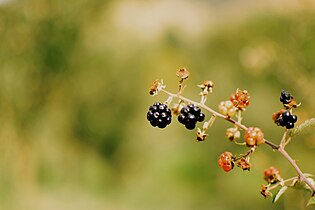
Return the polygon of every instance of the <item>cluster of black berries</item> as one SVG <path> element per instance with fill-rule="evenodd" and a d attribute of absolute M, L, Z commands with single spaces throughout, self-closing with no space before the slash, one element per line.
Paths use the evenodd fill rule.
<path fill-rule="evenodd" d="M 294 126 L 294 124 L 297 120 L 297 116 L 295 115 L 293 115 L 289 112 L 291 111 L 285 111 L 281 114 L 281 118 L 278 119 L 277 122 L 278 120 L 278 125 L 283 126 L 281 127 L 286 127 L 288 129 L 292 129 Z"/>
<path fill-rule="evenodd" d="M 290 93 L 285 90 L 282 90 L 281 93 L 280 97 L 280 101 L 284 104 L 289 104 L 292 100 L 293 98 L 290 94 Z"/>
<path fill-rule="evenodd" d="M 182 108 L 178 117 L 178 121 L 183 124 L 184 124 L 187 129 L 191 130 L 195 128 L 197 121 L 201 122 L 204 120 L 205 116 L 201 111 L 201 109 L 193 104 L 190 104 L 185 107 Z"/>
<path fill-rule="evenodd" d="M 166 104 L 161 104 L 163 103 L 155 102 L 151 107 L 150 105 L 149 110 L 147 114 L 147 118 L 150 122 L 151 125 L 155 127 L 164 128 L 171 123 L 171 117 L 172 119 L 171 111 L 167 106 Z"/>

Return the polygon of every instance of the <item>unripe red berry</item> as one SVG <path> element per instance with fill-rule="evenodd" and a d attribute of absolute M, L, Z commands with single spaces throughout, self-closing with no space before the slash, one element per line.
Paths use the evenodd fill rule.
<path fill-rule="evenodd" d="M 247 145 L 248 146 L 252 147 L 253 146 L 261 144 L 265 142 L 264 138 L 264 134 L 261 130 L 260 128 L 254 127 L 250 127 L 245 131 L 244 140 Z"/>
<path fill-rule="evenodd" d="M 218 161 L 218 166 L 222 168 L 224 171 L 228 172 L 233 169 L 234 165 L 234 163 L 232 159 L 233 155 L 233 154 L 229 152 L 225 152 L 221 154 Z"/>

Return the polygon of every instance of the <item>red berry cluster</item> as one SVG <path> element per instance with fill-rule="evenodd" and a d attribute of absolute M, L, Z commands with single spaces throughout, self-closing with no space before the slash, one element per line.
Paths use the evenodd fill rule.
<path fill-rule="evenodd" d="M 218 166 L 222 168 L 224 171 L 228 172 L 233 169 L 234 165 L 233 158 L 233 154 L 229 152 L 225 152 L 221 154 L 218 161 Z"/>
<path fill-rule="evenodd" d="M 244 138 L 246 145 L 251 147 L 257 145 L 264 143 L 264 134 L 261 130 L 260 128 L 254 127 L 250 127 L 245 131 Z"/>

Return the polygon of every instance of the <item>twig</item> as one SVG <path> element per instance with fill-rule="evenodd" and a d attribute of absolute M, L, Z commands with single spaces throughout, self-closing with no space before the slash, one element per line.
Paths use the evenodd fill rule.
<path fill-rule="evenodd" d="M 235 125 L 241 129 L 245 131 L 249 128 L 239 122 L 234 120 L 229 117 L 217 112 L 209 107 L 202 103 L 196 102 L 187 98 L 186 98 L 179 94 L 174 94 L 165 90 L 165 89 L 160 90 L 170 96 L 178 98 L 183 101 L 185 102 L 192 103 L 208 111 L 214 116 L 225 120 Z M 296 163 L 289 154 L 285 151 L 283 146 L 280 146 L 275 144 L 271 142 L 266 139 L 263 140 L 265 140 L 265 144 L 269 146 L 274 150 L 276 150 L 282 154 L 291 164 L 294 168 L 298 174 L 301 181 L 305 182 L 313 191 L 313 195 L 315 192 L 315 187 L 305 176 L 301 170 Z M 283 137 L 281 142 L 285 142 L 286 132 Z"/>

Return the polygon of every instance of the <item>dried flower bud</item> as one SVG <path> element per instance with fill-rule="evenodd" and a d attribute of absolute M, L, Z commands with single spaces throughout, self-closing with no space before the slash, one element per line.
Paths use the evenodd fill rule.
<path fill-rule="evenodd" d="M 243 170 L 247 170 L 249 171 L 251 167 L 251 164 L 250 164 L 248 159 L 243 157 L 244 158 L 239 159 L 236 164 L 237 164 L 237 166 L 241 168 Z"/>
<path fill-rule="evenodd" d="M 198 127 L 198 131 L 196 133 L 197 137 L 196 140 L 197 142 L 204 141 L 206 140 L 207 134 L 206 135 L 205 131 L 201 131 Z"/>
<path fill-rule="evenodd" d="M 176 76 L 182 79 L 188 79 L 189 75 L 189 71 L 185 68 L 182 68 L 178 70 L 177 69 Z"/>
<path fill-rule="evenodd" d="M 272 195 L 270 191 L 269 191 L 267 186 L 263 185 L 262 184 L 262 189 L 261 187 L 260 192 L 265 198 Z"/>
<path fill-rule="evenodd" d="M 287 109 L 297 108 L 302 105 L 300 104 L 302 103 L 298 103 L 293 99 L 289 102 L 291 103 L 285 104 L 282 105 Z"/>
<path fill-rule="evenodd" d="M 179 115 L 181 110 L 183 106 L 181 102 L 180 104 L 174 104 L 173 108 L 171 109 L 173 114 L 176 116 L 178 116 Z"/>
<path fill-rule="evenodd" d="M 264 170 L 264 178 L 268 183 L 273 184 L 278 182 L 282 180 L 282 179 L 280 175 L 280 171 L 274 167 L 272 166 L 269 168 Z"/>
<path fill-rule="evenodd" d="M 158 94 L 158 92 L 164 88 L 166 87 L 163 85 L 163 80 L 156 79 L 152 84 L 149 91 L 149 94 L 154 96 L 154 95 Z"/>
<path fill-rule="evenodd" d="M 202 95 L 207 95 L 209 92 L 212 93 L 212 90 L 214 86 L 214 83 L 211 81 L 205 81 L 201 84 L 197 86 L 200 87 L 202 90 L 203 91 L 199 94 Z"/>
<path fill-rule="evenodd" d="M 231 95 L 230 100 L 234 105 L 237 108 L 242 111 L 243 110 L 249 105 L 249 101 L 250 97 L 247 90 L 241 90 L 237 89 L 235 93 Z"/>
<path fill-rule="evenodd" d="M 239 128 L 232 127 L 234 128 L 228 128 L 226 132 L 226 138 L 232 141 L 234 141 L 240 138 L 240 133 L 238 129 Z"/>

